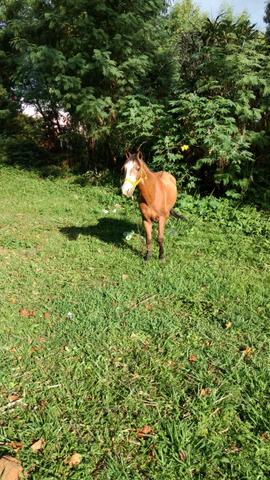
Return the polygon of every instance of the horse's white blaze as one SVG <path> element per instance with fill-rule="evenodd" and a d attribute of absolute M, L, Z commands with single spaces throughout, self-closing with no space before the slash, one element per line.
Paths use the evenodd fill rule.
<path fill-rule="evenodd" d="M 134 162 L 135 161 L 131 160 L 126 163 L 126 176 L 124 182 L 122 186 L 122 194 L 128 197 L 130 197 L 132 196 L 135 189 L 135 187 L 126 179 L 128 179 L 135 183 L 137 179 L 135 174 L 132 171 L 134 167 Z"/>

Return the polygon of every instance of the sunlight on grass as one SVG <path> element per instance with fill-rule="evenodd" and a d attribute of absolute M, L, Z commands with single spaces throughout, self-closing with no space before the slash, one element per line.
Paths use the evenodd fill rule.
<path fill-rule="evenodd" d="M 220 201 L 215 206 L 183 197 L 178 201 L 189 221 L 181 223 L 171 219 L 167 228 L 166 245 L 167 263 L 159 265 L 156 246 L 154 259 L 146 265 L 142 259 L 143 242 L 137 205 L 122 198 L 114 187 L 78 186 L 71 179 L 52 181 L 40 179 L 36 175 L 2 167 L 0 171 L 1 191 L 0 269 L 1 303 L 1 451 L 15 454 L 10 442 L 22 442 L 16 454 L 31 479 L 191 479 L 266 479 L 270 464 L 269 435 L 269 279 L 269 229 L 267 217 L 249 206 L 235 211 L 230 204 Z M 44 450 L 36 455 L 29 447 L 40 437 L 46 441 Z M 76 452 L 82 455 L 81 463 L 73 468 L 64 461 Z M 10 394 L 16 394 L 21 401 L 8 409 Z M 146 425 L 150 428 L 145 436 L 140 433 Z M 128 242 L 125 234 L 131 231 L 135 231 Z"/>

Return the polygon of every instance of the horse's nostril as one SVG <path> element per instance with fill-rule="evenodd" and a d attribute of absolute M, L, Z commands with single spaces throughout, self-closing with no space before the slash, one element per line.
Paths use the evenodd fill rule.
<path fill-rule="evenodd" d="M 123 185 L 122 189 L 122 193 L 124 196 L 128 196 L 128 191 Z"/>
<path fill-rule="evenodd" d="M 131 197 L 133 192 L 132 193 L 132 189 L 123 188 L 122 191 L 122 193 L 124 196 Z"/>

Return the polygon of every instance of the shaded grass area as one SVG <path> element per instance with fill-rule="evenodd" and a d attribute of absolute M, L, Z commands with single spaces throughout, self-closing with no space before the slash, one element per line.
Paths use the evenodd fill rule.
<path fill-rule="evenodd" d="M 143 239 L 136 202 L 124 201 L 115 188 L 92 186 L 82 188 L 68 180 L 43 180 L 34 175 L 3 167 L 0 171 L 1 216 L 0 220 L 1 362 L 0 451 L 14 454 L 9 442 L 15 441 L 23 443 L 16 453 L 31 479 L 208 479 L 266 479 L 270 471 L 269 343 L 270 277 L 268 218 L 250 207 L 235 211 L 225 202 L 219 202 L 213 207 L 186 197 L 179 200 L 179 207 L 188 218 L 187 222 L 170 221 L 167 227 L 166 244 L 167 262 L 162 266 L 156 258 L 146 264 L 142 259 Z M 82 454 L 82 462 L 73 469 L 64 462 L 75 452 Z M 35 454 L 30 449 L 31 443 L 43 437 L 47 444 L 42 452 Z M 14 408 L 5 408 L 14 392 L 21 400 Z M 140 433 L 145 426 L 149 427 L 145 436 Z M 132 231 L 133 235 L 128 242 L 125 236 Z M 21 308 L 30 314 L 23 316 Z"/>

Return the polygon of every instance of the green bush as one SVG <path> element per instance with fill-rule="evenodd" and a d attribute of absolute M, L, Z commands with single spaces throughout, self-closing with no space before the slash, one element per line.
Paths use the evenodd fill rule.
<path fill-rule="evenodd" d="M 23 139 L 19 137 L 10 137 L 1 140 L 2 154 L 2 160 L 5 160 L 7 163 L 15 165 L 15 164 L 24 166 L 25 167 L 32 167 L 39 166 L 43 162 L 46 155 L 46 152 L 32 140 L 27 139 Z"/>

